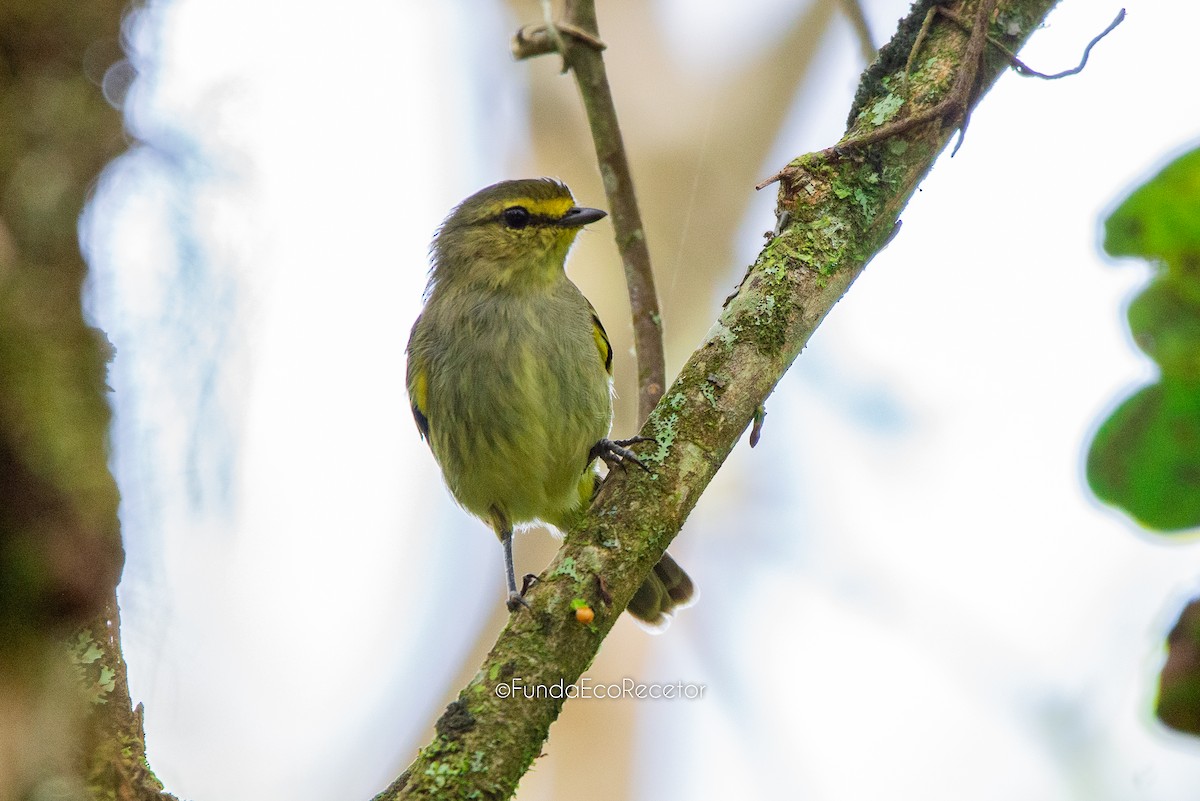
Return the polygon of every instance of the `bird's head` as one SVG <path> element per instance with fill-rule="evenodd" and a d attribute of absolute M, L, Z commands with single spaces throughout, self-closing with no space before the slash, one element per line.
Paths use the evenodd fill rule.
<path fill-rule="evenodd" d="M 500 182 L 481 190 L 460 203 L 449 215 L 436 234 L 432 245 L 433 265 L 430 284 L 488 287 L 492 289 L 545 286 L 561 278 L 567 254 L 580 228 L 607 216 L 604 211 L 576 206 L 571 192 L 563 183 L 550 179 L 525 179 Z"/>

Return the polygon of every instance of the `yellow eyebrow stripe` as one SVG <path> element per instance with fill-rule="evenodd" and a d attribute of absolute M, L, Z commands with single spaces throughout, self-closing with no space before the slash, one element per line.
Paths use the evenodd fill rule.
<path fill-rule="evenodd" d="M 575 204 L 570 197 L 546 199 L 537 199 L 529 197 L 509 198 L 505 202 L 496 204 L 489 210 L 490 214 L 500 214 L 504 209 L 519 205 L 529 211 L 531 215 L 555 220 L 561 219 Z"/>

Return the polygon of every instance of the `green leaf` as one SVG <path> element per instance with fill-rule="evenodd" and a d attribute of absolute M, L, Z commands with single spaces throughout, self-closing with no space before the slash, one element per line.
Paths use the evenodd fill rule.
<path fill-rule="evenodd" d="M 1088 451 L 1088 482 L 1099 499 L 1122 508 L 1148 528 L 1171 531 L 1200 526 L 1200 148 L 1180 156 L 1128 196 L 1106 220 L 1104 248 L 1112 256 L 1139 256 L 1166 269 L 1130 304 L 1127 315 L 1134 341 L 1161 368 L 1162 382 L 1143 389 L 1125 401 L 1098 430 Z"/>
<path fill-rule="evenodd" d="M 1200 600 L 1194 598 L 1184 609 L 1168 637 L 1167 644 L 1167 658 L 1160 673 L 1159 690 L 1156 712 L 1160 720 L 1166 725 L 1180 731 L 1200 736 Z"/>
<path fill-rule="evenodd" d="M 1090 447 L 1087 462 L 1087 480 L 1099 500 L 1121 507 L 1146 527 L 1163 531 L 1174 531 L 1200 526 L 1200 382 L 1165 378 L 1161 383 L 1145 387 L 1126 400 L 1098 430 Z"/>
<path fill-rule="evenodd" d="M 1127 315 L 1134 340 L 1143 351 L 1159 365 L 1165 377 L 1200 381 L 1200 305 L 1189 300 L 1178 291 L 1178 282 L 1160 277 L 1130 303 Z"/>
<path fill-rule="evenodd" d="M 1112 256 L 1138 256 L 1167 263 L 1170 270 L 1194 284 L 1200 281 L 1200 262 L 1196 259 L 1200 251 L 1200 149 L 1195 149 L 1173 161 L 1147 183 L 1132 192 L 1106 220 L 1104 248 Z"/>
<path fill-rule="evenodd" d="M 1105 250 L 1112 256 L 1139 256 L 1166 267 L 1166 278 L 1174 282 L 1176 295 L 1187 303 L 1200 306 L 1200 148 L 1182 155 L 1124 200 L 1105 222 Z"/>

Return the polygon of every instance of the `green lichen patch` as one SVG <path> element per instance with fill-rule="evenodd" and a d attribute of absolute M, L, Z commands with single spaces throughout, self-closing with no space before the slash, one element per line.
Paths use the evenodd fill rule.
<path fill-rule="evenodd" d="M 877 128 L 895 117 L 904 103 L 903 97 L 890 93 L 873 103 L 868 111 L 871 124 Z"/>
<path fill-rule="evenodd" d="M 108 697 L 116 687 L 116 674 L 113 668 L 103 663 L 105 654 L 101 643 L 96 640 L 91 629 L 85 628 L 77 633 L 68 643 L 68 655 L 73 669 L 76 675 L 76 684 L 83 690 L 85 699 L 92 705 L 101 705 L 107 703 Z"/>
<path fill-rule="evenodd" d="M 576 567 L 576 563 L 574 557 L 568 556 L 559 564 L 551 574 L 551 576 L 565 576 L 569 577 L 577 582 L 581 580 Z"/>
<path fill-rule="evenodd" d="M 641 456 L 643 462 L 661 465 L 665 463 L 678 435 L 679 415 L 674 411 L 662 411 L 666 409 L 677 409 L 685 404 L 686 398 L 680 393 L 675 393 L 663 401 L 651 416 L 649 422 L 655 442 L 656 447 Z"/>

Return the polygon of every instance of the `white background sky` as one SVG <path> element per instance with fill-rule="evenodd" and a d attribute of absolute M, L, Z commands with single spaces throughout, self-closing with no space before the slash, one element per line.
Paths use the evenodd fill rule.
<path fill-rule="evenodd" d="M 735 451 L 674 547 L 702 587 L 702 600 L 649 645 L 653 661 L 637 679 L 705 682 L 705 701 L 639 706 L 639 798 L 1192 799 L 1200 774 L 1195 743 L 1157 728 L 1149 712 L 1164 633 L 1186 597 L 1200 588 L 1200 552 L 1194 540 L 1151 538 L 1089 498 L 1081 477 L 1086 440 L 1103 413 L 1154 373 L 1127 337 L 1122 308 L 1149 273 L 1098 256 L 1099 220 L 1107 207 L 1200 134 L 1193 82 L 1196 4 L 1146 0 L 1096 52 L 1082 76 L 1047 84 L 1007 75 L 981 105 L 958 156 L 942 159 L 904 214 L 902 232 L 838 305 L 771 400 L 763 444 Z M 131 25 L 143 74 L 130 99 L 130 129 L 155 147 L 135 150 L 112 169 L 85 226 L 94 253 L 93 314 L 115 342 L 116 457 L 129 561 L 121 594 L 133 697 L 145 701 L 151 762 L 172 793 L 197 800 L 370 798 L 405 765 L 463 672 L 467 651 L 502 599 L 499 549 L 480 524 L 453 506 L 411 422 L 403 387 L 403 349 L 424 286 L 428 240 L 448 208 L 523 157 L 525 66 L 505 56 L 511 30 L 541 14 L 533 1 L 520 21 L 490 3 L 357 0 L 341 4 L 175 0 L 154 4 Z M 794 3 L 772 0 L 700 5 L 677 0 L 648 4 L 646 24 L 667 31 L 678 59 L 700 71 L 735 62 L 794 13 Z M 836 140 L 860 67 L 847 25 L 824 45 L 818 75 L 764 170 Z M 1084 43 L 1110 21 L 1118 6 L 1066 0 L 1021 55 L 1046 72 L 1073 66 Z M 773 222 L 766 192 L 747 221 L 731 285 Z M 906 2 L 866 0 L 877 38 L 889 35 Z M 714 313 L 728 285 L 713 288 Z"/>

